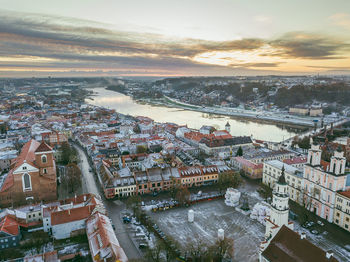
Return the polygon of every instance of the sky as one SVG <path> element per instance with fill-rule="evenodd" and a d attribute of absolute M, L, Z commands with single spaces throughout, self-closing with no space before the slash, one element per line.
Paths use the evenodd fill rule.
<path fill-rule="evenodd" d="M 350 0 L 344 0 L 204 0 L 72 0 L 0 0 L 0 77 L 67 76 L 222 76 L 280 74 L 284 75 L 309 74 L 350 74 Z"/>

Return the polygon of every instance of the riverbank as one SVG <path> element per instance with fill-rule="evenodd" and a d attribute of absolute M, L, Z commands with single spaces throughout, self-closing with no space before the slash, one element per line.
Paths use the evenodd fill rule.
<path fill-rule="evenodd" d="M 277 142 L 292 137 L 301 133 L 307 127 L 303 127 L 296 125 L 291 125 L 280 123 L 275 123 L 258 119 L 238 117 L 234 117 L 227 115 L 214 112 L 203 112 L 190 108 L 179 106 L 174 106 L 173 104 L 165 102 L 164 99 L 149 99 L 135 100 L 129 95 L 125 95 L 119 92 L 108 90 L 103 87 L 89 89 L 95 93 L 89 97 L 94 99 L 86 99 L 86 103 L 116 110 L 117 112 L 125 115 L 138 116 L 147 116 L 157 122 L 164 123 L 173 123 L 179 125 L 186 125 L 190 128 L 199 129 L 204 125 L 209 125 L 214 127 L 218 130 L 224 129 L 227 122 L 231 125 L 231 134 L 234 136 L 249 136 L 253 135 L 254 138 L 266 141 Z"/>
<path fill-rule="evenodd" d="M 292 128 L 299 131 L 301 130 L 304 131 L 310 128 L 314 125 L 311 120 L 307 121 L 301 120 L 297 121 L 294 119 L 277 119 L 260 114 L 253 111 L 243 110 L 247 112 L 224 112 L 220 111 L 220 108 L 211 107 L 211 108 L 192 105 L 176 101 L 168 97 L 164 96 L 164 98 L 159 100 L 149 99 L 141 99 L 135 100 L 139 103 L 154 105 L 159 106 L 163 106 L 171 108 L 180 108 L 184 110 L 190 110 L 213 115 L 229 116 L 233 119 L 246 120 L 252 121 L 258 123 L 271 124 L 275 124 L 284 127 Z M 235 110 L 234 108 L 230 110 Z"/>

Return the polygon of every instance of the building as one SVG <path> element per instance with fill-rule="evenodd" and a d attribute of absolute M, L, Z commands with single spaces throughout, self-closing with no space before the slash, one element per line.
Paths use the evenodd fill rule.
<path fill-rule="evenodd" d="M 278 160 L 271 160 L 273 161 L 268 161 L 264 163 L 263 172 L 262 183 L 268 186 L 273 189 L 275 185 L 282 173 L 282 169 L 284 168 L 285 178 L 288 185 L 288 192 L 290 199 L 298 203 L 302 203 L 303 189 L 303 172 L 300 170 L 290 165 L 288 165 Z"/>
<path fill-rule="evenodd" d="M 14 247 L 18 246 L 21 238 L 21 236 L 19 224 L 16 220 L 9 215 L 4 216 L 0 221 L 0 250 L 3 249 Z"/>
<path fill-rule="evenodd" d="M 90 249 L 91 257 L 94 262 L 114 262 L 118 261 L 123 262 L 129 261 L 124 251 L 120 246 L 115 234 L 111 223 L 109 218 L 103 214 L 97 212 L 86 220 L 86 232 Z"/>
<path fill-rule="evenodd" d="M 338 260 L 333 256 L 333 252 L 331 250 L 325 251 L 321 249 L 306 239 L 305 233 L 299 234 L 291 229 L 284 225 L 283 225 L 276 235 L 272 239 L 269 243 L 267 247 L 261 251 L 259 258 L 259 262 L 292 262 L 296 261 L 301 262 L 338 262 Z"/>
<path fill-rule="evenodd" d="M 323 115 L 323 111 L 321 107 L 306 107 L 301 105 L 299 106 L 291 107 L 289 108 L 289 112 L 290 114 L 303 115 L 308 115 L 313 117 L 317 116 L 321 116 Z"/>
<path fill-rule="evenodd" d="M 341 150 L 335 151 L 330 163 L 321 163 L 321 150 L 319 145 L 313 143 L 308 153 L 308 160 L 304 167 L 304 172 L 303 176 L 304 184 L 304 191 L 305 195 L 304 198 L 305 206 L 311 211 L 322 218 L 327 220 L 332 223 L 333 221 L 335 206 L 335 202 L 337 191 L 345 191 L 347 175 L 345 171 L 346 161 L 344 154 Z"/>
<path fill-rule="evenodd" d="M 244 171 L 246 176 L 252 179 L 258 179 L 262 178 L 263 170 L 263 163 L 260 163 L 258 164 L 245 159 L 242 157 L 235 157 L 231 159 L 231 163 L 236 167 Z"/>
<path fill-rule="evenodd" d="M 293 107 L 290 107 L 289 109 L 289 113 L 291 114 L 304 115 L 308 115 L 309 113 L 309 108 L 302 106 L 297 106 Z"/>
<path fill-rule="evenodd" d="M 288 187 L 287 183 L 285 179 L 284 168 L 282 168 L 282 172 L 277 181 L 274 188 L 272 201 L 271 206 L 270 216 L 266 219 L 266 223 L 265 240 L 268 241 L 273 238 L 283 225 L 284 225 L 293 230 L 294 226 L 293 222 L 289 222 L 289 206 L 288 202 L 289 200 L 288 191 Z"/>
<path fill-rule="evenodd" d="M 20 154 L 14 161 L 11 166 L 9 172 L 3 180 L 3 182 L 0 186 L 0 204 L 3 206 L 7 206 L 13 204 L 26 203 L 26 201 L 32 201 L 36 202 L 41 201 L 51 201 L 57 199 L 56 166 L 52 148 L 44 142 L 39 142 L 33 139 L 24 145 Z"/>
<path fill-rule="evenodd" d="M 330 261 L 335 262 L 339 261 L 333 256 L 333 251 L 324 251 L 307 240 L 305 233 L 299 234 L 293 231 L 294 226 L 293 222 L 288 222 L 289 211 L 288 198 L 288 186 L 285 178 L 284 167 L 283 167 L 280 175 L 275 185 L 271 207 L 270 216 L 266 220 L 265 240 L 261 243 L 259 253 L 259 262 L 290 262 L 294 261 L 305 262 L 328 262 Z"/>
<path fill-rule="evenodd" d="M 337 192 L 335 200 L 335 208 L 336 208 L 334 213 L 333 222 L 337 225 L 350 232 L 350 190 L 346 191 L 343 191 Z"/>
<path fill-rule="evenodd" d="M 210 155 L 223 153 L 224 157 L 228 157 L 232 155 L 232 152 L 236 152 L 239 147 L 243 147 L 252 146 L 252 142 L 251 137 L 247 136 L 233 137 L 226 131 L 215 131 L 212 136 L 202 138 L 199 143 L 199 149 Z"/>

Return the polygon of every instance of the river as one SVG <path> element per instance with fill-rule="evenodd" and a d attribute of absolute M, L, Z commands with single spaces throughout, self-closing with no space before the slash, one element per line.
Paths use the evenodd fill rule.
<path fill-rule="evenodd" d="M 92 99 L 86 99 L 87 103 L 108 108 L 113 109 L 120 113 L 135 116 L 147 116 L 158 122 L 170 122 L 182 125 L 187 124 L 188 127 L 198 129 L 204 125 L 211 125 L 218 129 L 224 129 L 226 123 L 229 122 L 231 126 L 231 134 L 234 136 L 246 136 L 253 135 L 254 138 L 269 141 L 278 142 L 296 135 L 295 130 L 293 131 L 274 124 L 264 123 L 260 123 L 252 121 L 230 118 L 232 117 L 203 113 L 194 111 L 155 105 L 143 104 L 138 103 L 129 96 L 113 91 L 107 90 L 103 88 L 94 88 L 93 90 L 95 94 Z"/>

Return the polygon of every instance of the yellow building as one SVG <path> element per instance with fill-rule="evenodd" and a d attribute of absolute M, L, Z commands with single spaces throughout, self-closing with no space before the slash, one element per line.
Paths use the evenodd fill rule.
<path fill-rule="evenodd" d="M 350 190 L 347 191 L 337 192 L 336 197 L 335 204 L 336 208 L 334 214 L 333 220 L 335 224 L 350 232 Z"/>

